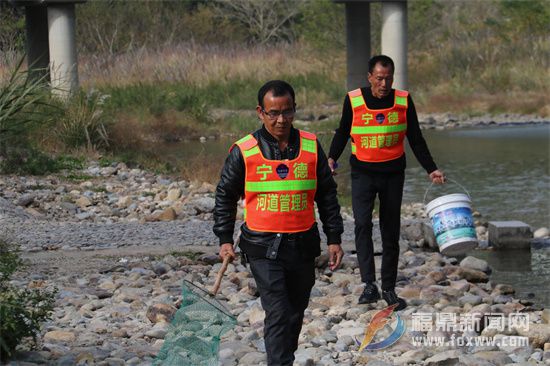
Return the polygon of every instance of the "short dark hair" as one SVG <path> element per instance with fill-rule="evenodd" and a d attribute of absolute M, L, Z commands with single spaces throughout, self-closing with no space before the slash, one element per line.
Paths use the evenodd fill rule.
<path fill-rule="evenodd" d="M 284 81 L 280 80 L 271 80 L 266 83 L 259 89 L 258 94 L 258 105 L 264 108 L 263 100 L 266 94 L 271 91 L 274 97 L 278 97 L 288 95 L 292 96 L 293 105 L 295 102 L 295 94 L 294 90 L 290 84 Z"/>
<path fill-rule="evenodd" d="M 371 58 L 368 63 L 368 71 L 371 75 L 373 71 L 376 65 L 376 64 L 380 63 L 383 67 L 391 66 L 393 73 L 395 70 L 395 66 L 393 60 L 389 57 L 385 55 L 376 55 Z"/>

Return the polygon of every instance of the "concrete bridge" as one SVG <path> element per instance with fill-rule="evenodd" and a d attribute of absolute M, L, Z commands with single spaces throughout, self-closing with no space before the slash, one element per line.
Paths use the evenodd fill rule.
<path fill-rule="evenodd" d="M 49 72 L 53 92 L 63 98 L 71 94 L 78 89 L 78 67 L 75 34 L 75 4 L 82 3 L 87 0 L 12 0 L 13 5 L 25 7 L 28 63 L 31 72 L 40 75 Z M 394 85 L 398 88 L 407 89 L 407 0 L 332 0 L 337 3 L 343 3 L 345 7 L 347 48 L 347 86 L 349 90 L 365 85 L 368 71 L 368 60 L 371 56 L 370 37 L 370 2 L 382 2 L 381 52 L 393 58 L 396 67 Z"/>

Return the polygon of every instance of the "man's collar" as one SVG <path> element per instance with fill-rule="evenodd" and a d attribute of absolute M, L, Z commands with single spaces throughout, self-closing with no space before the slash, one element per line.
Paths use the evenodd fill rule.
<path fill-rule="evenodd" d="M 394 88 L 391 89 L 390 93 L 386 96 L 382 98 L 378 98 L 376 97 L 372 94 L 372 90 L 370 86 L 369 85 L 366 89 L 367 92 L 367 96 L 380 100 L 384 100 L 387 98 L 391 98 L 393 101 L 394 95 Z"/>
<path fill-rule="evenodd" d="M 279 143 L 278 142 L 275 137 L 272 136 L 267 130 L 263 124 L 260 130 L 260 134 L 263 138 L 269 142 L 275 143 Z M 291 143 L 295 141 L 298 135 L 298 130 L 291 126 L 291 128 L 289 138 L 289 143 Z"/>

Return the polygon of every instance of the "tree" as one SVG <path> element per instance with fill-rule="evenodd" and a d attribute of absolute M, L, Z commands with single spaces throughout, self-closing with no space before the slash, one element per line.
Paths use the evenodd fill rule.
<path fill-rule="evenodd" d="M 315 49 L 323 53 L 327 52 L 344 50 L 346 45 L 345 40 L 345 19 L 344 8 L 342 4 L 337 4 L 330 0 L 313 0 L 309 1 L 304 1 L 301 10 L 301 17 L 299 23 L 296 28 L 301 38 Z"/>
<path fill-rule="evenodd" d="M 291 41 L 295 39 L 295 35 L 292 26 L 298 15 L 301 2 L 293 0 L 265 1 L 248 0 L 217 0 L 214 5 L 220 18 L 228 18 L 240 23 L 249 31 L 252 43 L 263 44 L 279 41 Z"/>

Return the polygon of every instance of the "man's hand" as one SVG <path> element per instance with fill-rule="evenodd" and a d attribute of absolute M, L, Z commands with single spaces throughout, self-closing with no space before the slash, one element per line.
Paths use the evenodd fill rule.
<path fill-rule="evenodd" d="M 329 266 L 330 270 L 334 271 L 335 270 L 340 266 L 344 253 L 342 249 L 340 244 L 328 244 L 329 264 Z"/>
<path fill-rule="evenodd" d="M 223 261 L 226 256 L 230 256 L 230 262 L 231 262 L 235 259 L 236 255 L 233 248 L 233 244 L 231 243 L 225 243 L 220 246 L 219 256 L 222 261 Z"/>
<path fill-rule="evenodd" d="M 441 184 L 445 183 L 446 179 L 443 173 L 440 170 L 436 170 L 429 174 L 429 176 L 430 178 L 434 184 Z"/>
<path fill-rule="evenodd" d="M 334 176 L 338 174 L 336 171 L 336 169 L 338 165 L 334 159 L 330 158 L 328 158 L 328 164 L 332 174 Z"/>

